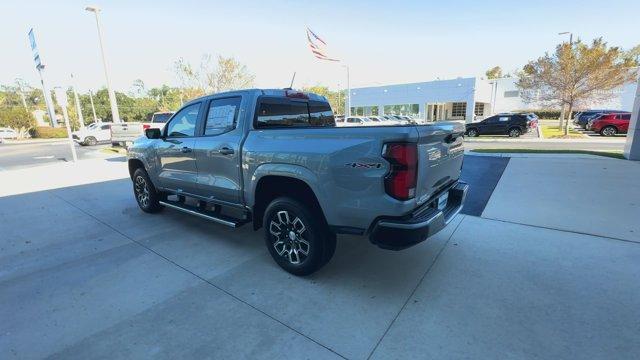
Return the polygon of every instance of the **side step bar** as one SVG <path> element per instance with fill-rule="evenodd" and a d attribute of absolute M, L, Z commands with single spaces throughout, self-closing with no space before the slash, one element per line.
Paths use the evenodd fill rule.
<path fill-rule="evenodd" d="M 231 227 L 235 228 L 243 225 L 246 221 L 239 220 L 228 217 L 219 216 L 207 211 L 200 210 L 196 207 L 189 206 L 183 203 L 170 201 L 159 201 L 160 204 L 166 207 L 173 209 L 192 215 L 214 222 Z"/>

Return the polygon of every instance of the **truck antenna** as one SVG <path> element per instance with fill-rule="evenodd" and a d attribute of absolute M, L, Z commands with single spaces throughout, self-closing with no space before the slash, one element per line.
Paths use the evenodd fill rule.
<path fill-rule="evenodd" d="M 293 76 L 291 80 L 291 83 L 289 89 L 292 89 L 293 87 L 294 80 L 295 80 L 296 73 L 294 70 Z"/>

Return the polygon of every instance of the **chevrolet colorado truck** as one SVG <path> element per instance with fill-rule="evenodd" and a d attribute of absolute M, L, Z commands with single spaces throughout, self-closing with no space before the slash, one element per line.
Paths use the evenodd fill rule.
<path fill-rule="evenodd" d="M 265 90 L 255 89 L 222 93 L 198 98 L 186 104 L 171 117 L 163 129 L 151 128 L 128 149 L 128 165 L 135 197 L 141 210 L 151 213 L 170 208 L 234 228 L 251 222 L 255 230 L 263 227 L 266 245 L 273 259 L 285 270 L 296 275 L 306 275 L 317 271 L 331 259 L 336 247 L 336 234 L 366 235 L 372 243 L 382 248 L 397 250 L 406 248 L 425 240 L 445 227 L 461 211 L 468 187 L 459 180 L 463 157 L 464 124 L 441 122 L 425 125 L 405 125 L 370 127 L 336 127 L 331 107 L 325 97 L 292 90 Z"/>

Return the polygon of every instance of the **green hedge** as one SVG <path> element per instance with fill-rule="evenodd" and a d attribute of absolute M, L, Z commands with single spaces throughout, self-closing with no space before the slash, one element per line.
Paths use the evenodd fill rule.
<path fill-rule="evenodd" d="M 560 110 L 554 110 L 541 109 L 537 110 L 520 110 L 515 112 L 535 113 L 540 119 L 559 119 L 560 117 Z M 577 111 L 573 111 L 572 114 L 571 118 L 573 118 L 577 113 Z"/>
<path fill-rule="evenodd" d="M 61 127 L 55 128 L 44 126 L 36 127 L 33 134 L 33 137 L 38 138 L 63 138 L 67 137 L 67 133 L 66 128 Z"/>

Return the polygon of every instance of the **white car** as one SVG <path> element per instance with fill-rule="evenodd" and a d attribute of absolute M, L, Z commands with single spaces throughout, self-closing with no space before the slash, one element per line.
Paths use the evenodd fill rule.
<path fill-rule="evenodd" d="M 17 139 L 18 135 L 18 133 L 14 130 L 10 128 L 0 128 L 0 141 L 4 139 Z"/>
<path fill-rule="evenodd" d="M 81 145 L 88 146 L 92 146 L 97 144 L 100 142 L 106 142 L 111 140 L 111 123 L 93 123 L 83 128 L 85 129 L 72 132 L 72 138 Z"/>
<path fill-rule="evenodd" d="M 373 126 L 376 124 L 372 120 L 366 117 L 362 116 L 349 116 L 351 117 L 347 117 L 343 126 L 349 127 L 360 126 Z"/>

